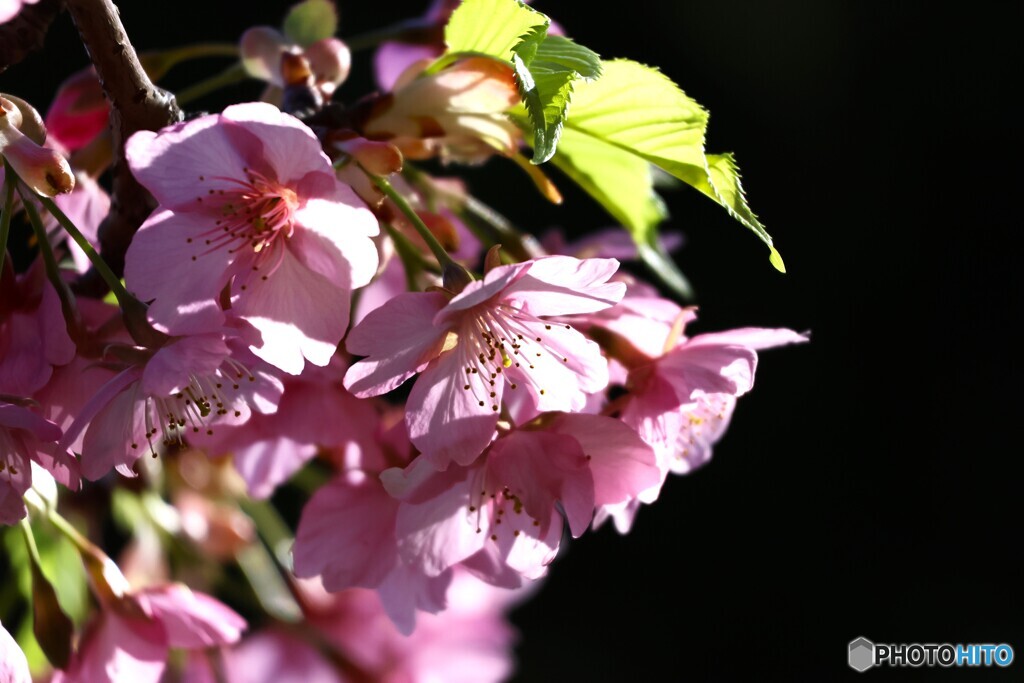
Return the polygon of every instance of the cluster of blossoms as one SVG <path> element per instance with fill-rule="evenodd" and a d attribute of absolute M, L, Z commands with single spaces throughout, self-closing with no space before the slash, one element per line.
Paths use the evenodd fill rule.
<path fill-rule="evenodd" d="M 81 285 L 106 266 L 101 224 L 112 204 L 99 179 L 118 150 L 106 132 L 107 105 L 92 69 L 68 79 L 44 120 L 17 97 L 0 95 L 0 154 L 5 162 L 0 274 L 0 524 L 14 525 L 36 516 L 70 538 L 83 560 L 95 605 L 80 634 L 43 647 L 59 681 L 159 681 L 171 662 L 183 680 L 496 681 L 510 674 L 513 633 L 502 614 L 547 571 L 567 533 L 574 538 L 610 519 L 625 534 L 641 505 L 654 502 L 670 473 L 683 474 L 705 463 L 729 422 L 738 397 L 752 389 L 759 350 L 806 340 L 790 330 L 752 328 L 691 334 L 696 314 L 619 267 L 637 254 L 620 229 L 582 245 L 556 238 L 499 245 L 465 218 L 466 189 L 455 179 L 431 177 L 408 163 L 423 158 L 477 163 L 493 155 L 517 158 L 525 139 L 507 114 L 520 101 L 512 66 L 474 55 L 431 70 L 442 44 L 387 42 L 377 54 L 382 94 L 339 113 L 328 104 L 350 70 L 350 50 L 334 36 L 304 43 L 268 27 L 256 27 L 241 37 L 241 64 L 268 85 L 262 102 L 245 103 L 128 137 L 121 152 L 134 179 L 152 198 L 152 210 L 127 243 L 122 281 L 107 278 L 116 304 Z M 257 528 L 286 575 L 282 596 L 294 613 L 260 602 L 257 628 L 215 597 L 219 573 L 185 571 L 191 557 L 238 565 L 251 579 Z M 117 564 L 61 516 L 98 490 L 148 509 Z M 298 478 L 307 493 L 291 543 L 276 547 L 258 520 L 274 509 L 266 500 Z M 0 680 L 27 681 L 26 660 L 7 631 L 0 627 Z M 437 3 L 419 23 L 439 29 L 457 3 Z M 5 240 L 36 244 L 38 255 L 19 260 L 3 251 Z M 0 2 L 0 23 L 21 7 Z M 53 634 L 60 619 L 35 613 Z M 54 481 L 66 489 L 58 507 Z"/>

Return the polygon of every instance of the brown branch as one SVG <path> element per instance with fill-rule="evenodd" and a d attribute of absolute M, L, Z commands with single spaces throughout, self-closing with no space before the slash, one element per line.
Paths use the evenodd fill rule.
<path fill-rule="evenodd" d="M 124 142 L 134 133 L 141 130 L 154 131 L 181 120 L 182 114 L 172 94 L 155 86 L 145 72 L 121 22 L 118 10 L 111 0 L 67 0 L 67 6 L 91 60 L 95 66 L 102 88 L 111 105 L 110 120 L 114 152 L 111 212 L 99 227 L 100 253 L 117 276 L 123 275 L 125 253 L 134 234 L 155 206 L 153 198 L 134 178 L 124 158 Z M 104 288 L 103 281 L 91 270 L 78 285 L 85 293 L 101 293 Z"/>
<path fill-rule="evenodd" d="M 64 7 L 64 0 L 42 0 L 36 4 L 23 6 L 17 16 L 7 23 L 0 25 L 0 72 L 19 62 L 31 52 L 40 49 L 43 45 L 49 26 Z"/>

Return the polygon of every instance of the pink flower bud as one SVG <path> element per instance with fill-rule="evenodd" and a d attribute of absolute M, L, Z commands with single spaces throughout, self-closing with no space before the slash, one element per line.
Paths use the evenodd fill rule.
<path fill-rule="evenodd" d="M 21 111 L 10 99 L 0 96 L 0 152 L 21 179 L 39 194 L 51 197 L 72 191 L 75 184 L 75 178 L 67 161 L 57 151 L 42 147 L 34 142 L 18 128 L 25 121 Z"/>

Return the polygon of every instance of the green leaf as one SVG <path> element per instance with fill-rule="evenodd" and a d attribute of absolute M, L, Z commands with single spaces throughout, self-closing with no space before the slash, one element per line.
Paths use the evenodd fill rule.
<path fill-rule="evenodd" d="M 299 45 L 304 47 L 323 39 L 331 37 L 336 33 L 338 25 L 338 15 L 336 7 L 332 0 L 304 0 L 290 9 L 283 23 L 283 29 L 286 36 Z"/>
<path fill-rule="evenodd" d="M 748 206 L 740 182 L 738 170 L 731 155 L 706 155 L 704 149 L 708 113 L 656 69 L 628 60 L 604 61 L 602 78 L 592 82 L 580 82 L 574 90 L 572 111 L 563 138 L 569 129 L 615 147 L 649 162 L 699 190 L 725 208 L 729 214 L 755 233 L 771 250 L 770 260 L 777 269 L 785 273 L 781 257 L 775 249 L 771 237 Z M 638 226 L 626 225 L 634 230 Z"/>
<path fill-rule="evenodd" d="M 534 134 L 532 163 L 539 164 L 546 162 L 554 155 L 567 115 L 574 82 L 579 79 L 596 79 L 601 73 L 601 60 L 596 53 L 564 37 L 546 35 L 546 27 L 535 27 L 515 48 L 512 57 L 520 96 L 527 110 Z"/>
<path fill-rule="evenodd" d="M 511 62 L 514 48 L 518 45 L 523 37 L 539 26 L 546 30 L 550 21 L 545 15 L 530 8 L 518 0 L 465 0 L 453 13 L 445 29 L 445 39 L 448 54 L 464 52 L 486 54 L 502 61 Z"/>
<path fill-rule="evenodd" d="M 692 288 L 677 266 L 661 247 L 657 239 L 657 225 L 667 218 L 667 212 L 661 199 L 653 190 L 652 166 L 641 157 L 608 143 L 570 128 L 566 128 L 552 163 L 592 196 L 618 221 L 630 232 L 637 244 L 640 257 L 663 283 L 684 299 L 693 298 Z"/>

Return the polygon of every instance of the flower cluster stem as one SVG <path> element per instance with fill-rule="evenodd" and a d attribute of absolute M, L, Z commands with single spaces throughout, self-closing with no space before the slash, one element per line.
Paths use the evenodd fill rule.
<path fill-rule="evenodd" d="M 247 76 L 244 67 L 239 63 L 231 66 L 220 73 L 180 91 L 177 96 L 178 104 L 186 104 L 194 101 L 221 88 L 241 81 Z"/>
<path fill-rule="evenodd" d="M 69 336 L 77 345 L 84 337 L 82 322 L 75 303 L 74 296 L 66 282 L 62 279 L 58 265 L 49 242 L 45 227 L 35 206 L 19 188 L 20 194 L 39 246 L 39 250 L 44 262 L 47 277 L 57 293 L 61 303 L 62 312 Z"/>
<path fill-rule="evenodd" d="M 433 254 L 439 265 L 443 268 L 457 265 L 405 198 L 383 177 L 367 173 L 372 182 L 389 198 L 410 221 Z"/>

